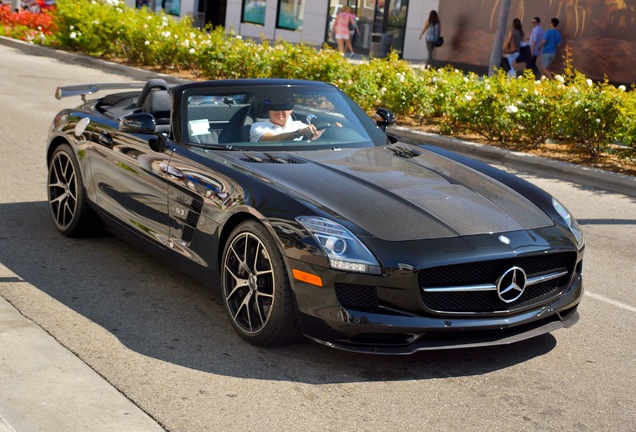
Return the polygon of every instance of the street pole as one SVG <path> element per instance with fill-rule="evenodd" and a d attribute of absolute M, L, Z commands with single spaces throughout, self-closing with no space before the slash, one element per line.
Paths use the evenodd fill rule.
<path fill-rule="evenodd" d="M 493 75 L 495 68 L 500 68 L 502 57 L 503 43 L 505 36 L 506 26 L 511 5 L 511 0 L 505 0 L 501 2 L 496 34 L 491 53 L 489 65 L 489 70 L 488 74 L 489 76 Z"/>

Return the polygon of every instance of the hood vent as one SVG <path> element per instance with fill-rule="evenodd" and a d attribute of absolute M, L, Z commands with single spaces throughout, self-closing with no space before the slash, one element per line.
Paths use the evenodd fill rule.
<path fill-rule="evenodd" d="M 278 156 L 265 153 L 261 155 L 257 155 L 250 153 L 242 153 L 245 157 L 240 160 L 253 163 L 262 163 L 285 164 L 298 164 L 303 162 L 298 160 L 290 158 L 287 156 Z"/>
<path fill-rule="evenodd" d="M 406 159 L 408 159 L 419 156 L 421 153 L 414 150 L 410 148 L 399 146 L 394 146 L 390 147 L 386 147 L 391 151 L 397 156 Z"/>

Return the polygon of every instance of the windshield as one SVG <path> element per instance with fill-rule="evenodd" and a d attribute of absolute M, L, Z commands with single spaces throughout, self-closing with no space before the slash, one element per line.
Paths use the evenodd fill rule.
<path fill-rule="evenodd" d="M 328 148 L 363 147 L 387 145 L 387 137 L 375 124 L 371 118 L 347 96 L 334 87 L 289 86 L 253 86 L 244 91 L 236 91 L 236 87 L 228 89 L 214 88 L 188 89 L 183 99 L 185 119 L 184 138 L 187 143 L 206 147 L 239 150 L 314 150 Z M 311 125 L 314 136 L 302 136 L 298 131 Z M 262 135 L 270 135 L 265 140 Z"/>

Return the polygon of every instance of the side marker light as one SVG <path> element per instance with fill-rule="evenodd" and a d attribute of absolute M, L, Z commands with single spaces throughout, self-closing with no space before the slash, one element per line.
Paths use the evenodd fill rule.
<path fill-rule="evenodd" d="M 292 272 L 295 279 L 304 282 L 317 286 L 322 287 L 323 285 L 322 280 L 319 276 L 315 275 L 295 269 L 292 269 Z"/>

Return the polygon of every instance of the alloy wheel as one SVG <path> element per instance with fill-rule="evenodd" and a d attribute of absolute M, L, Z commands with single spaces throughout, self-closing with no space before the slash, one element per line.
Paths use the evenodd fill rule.
<path fill-rule="evenodd" d="M 224 295 L 229 314 L 237 326 L 243 331 L 249 334 L 256 334 L 264 328 L 271 316 L 274 304 L 275 274 L 270 254 L 262 241 L 252 233 L 242 232 L 232 239 L 223 264 Z"/>
<path fill-rule="evenodd" d="M 54 156 L 50 166 L 48 183 L 49 199 L 49 204 L 53 218 L 59 229 L 64 230 L 68 228 L 73 222 L 78 208 L 78 186 L 77 177 L 73 163 L 69 156 L 64 152 L 58 152 Z"/>

